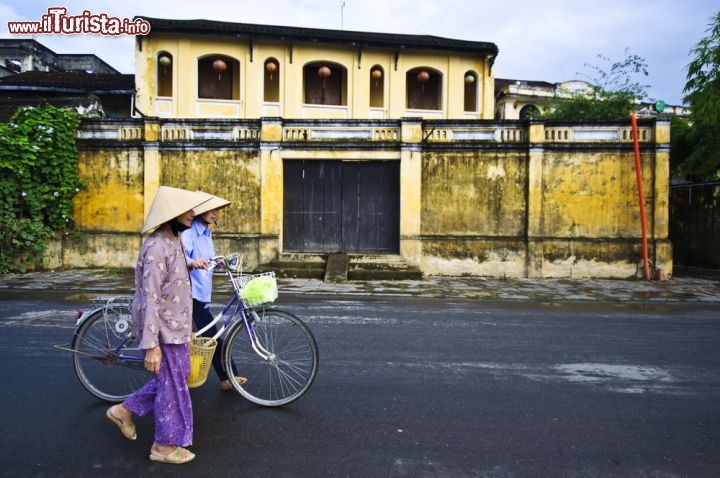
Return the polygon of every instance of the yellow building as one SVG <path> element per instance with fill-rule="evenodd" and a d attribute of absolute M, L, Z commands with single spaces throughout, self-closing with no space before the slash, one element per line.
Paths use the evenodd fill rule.
<path fill-rule="evenodd" d="M 492 68 L 498 49 L 493 43 L 455 40 L 430 36 L 386 34 L 243 24 L 200 20 L 172 20 L 144 18 L 151 23 L 151 34 L 137 37 L 136 50 L 136 107 L 144 115 L 168 118 L 225 118 L 230 119 L 272 117 L 313 119 L 397 119 L 410 116 L 432 119 L 493 119 L 494 87 Z"/>
<path fill-rule="evenodd" d="M 330 253 L 347 253 L 353 258 L 399 268 L 412 267 L 427 275 L 479 275 L 515 277 L 635 277 L 646 245 L 652 265 L 671 276 L 672 265 L 667 223 L 668 200 L 669 121 L 641 120 L 638 135 L 647 224 L 647 244 L 642 244 L 631 124 L 623 122 L 603 124 L 547 124 L 537 121 L 495 121 L 493 64 L 499 49 L 493 44 L 424 36 L 339 31 L 190 20 L 147 19 L 152 32 L 136 38 L 136 119 L 86 121 L 79 133 L 80 171 L 89 187 L 77 196 L 76 215 L 82 241 L 63 244 L 56 261 L 67 266 L 132 266 L 140 243 L 142 221 L 159 184 L 203 190 L 232 200 L 214 231 L 217 251 L 242 253 L 249 268 L 289 259 L 323 262 Z"/>

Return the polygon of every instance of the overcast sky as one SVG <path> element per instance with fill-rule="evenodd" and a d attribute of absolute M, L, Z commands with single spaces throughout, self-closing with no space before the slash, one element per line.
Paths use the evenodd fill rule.
<path fill-rule="evenodd" d="M 649 76 L 635 78 L 642 84 L 649 85 L 647 99 L 654 101 L 661 99 L 670 104 L 681 104 L 686 77 L 686 68 L 692 57 L 691 52 L 701 38 L 706 37 L 711 18 L 720 8 L 718 0 L 650 0 L 635 2 L 624 0 L 519 0 L 505 2 L 494 0 L 207 0 L 200 1 L 166 0 L 96 0 L 91 3 L 77 1 L 0 0 L 0 38 L 30 38 L 9 34 L 7 21 L 39 21 L 50 7 L 65 6 L 69 15 L 81 15 L 85 9 L 94 15 L 104 14 L 122 19 L 139 16 L 173 19 L 197 19 L 372 32 L 417 34 L 495 43 L 500 51 L 495 64 L 495 77 L 503 78 L 555 82 L 577 79 L 594 80 L 598 74 L 586 65 L 593 65 L 608 73 L 611 64 L 597 57 L 601 55 L 614 62 L 623 60 L 626 52 L 643 58 L 648 66 Z M 35 39 L 58 54 L 87 53 L 96 55 L 123 73 L 134 73 L 133 36 L 105 37 L 95 34 L 76 35 L 38 35 Z"/>

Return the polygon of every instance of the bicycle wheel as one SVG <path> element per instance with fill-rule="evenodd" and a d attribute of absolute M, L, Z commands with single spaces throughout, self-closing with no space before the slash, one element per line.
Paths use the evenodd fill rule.
<path fill-rule="evenodd" d="M 223 357 L 225 364 L 233 364 L 235 375 L 247 377 L 247 383 L 240 385 L 234 380 L 230 380 L 236 390 L 246 399 L 259 405 L 272 407 L 286 405 L 298 399 L 308 390 L 315 378 L 317 372 L 319 357 L 316 341 L 308 327 L 299 319 L 290 313 L 276 309 L 260 309 L 247 312 L 250 318 L 251 327 L 255 334 L 260 353 L 255 351 L 242 321 L 236 323 L 229 332 L 225 344 Z"/>
<path fill-rule="evenodd" d="M 111 307 L 100 309 L 87 318 L 77 329 L 72 344 L 74 369 L 77 377 L 85 389 L 98 398 L 111 402 L 120 402 L 148 382 L 154 376 L 144 368 L 144 352 L 139 348 L 137 340 L 131 335 L 131 312 L 129 307 L 124 305 L 116 305 Z"/>

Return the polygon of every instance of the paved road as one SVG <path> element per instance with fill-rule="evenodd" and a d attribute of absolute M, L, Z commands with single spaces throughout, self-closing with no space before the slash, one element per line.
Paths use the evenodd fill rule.
<path fill-rule="evenodd" d="M 152 440 L 152 420 L 138 419 L 139 441 L 129 443 L 102 417 L 106 407 L 83 390 L 74 378 L 68 354 L 51 347 L 68 339 L 82 294 L 8 290 L 0 292 L 0 378 L 3 384 L 0 428 L 1 477 L 113 477 L 117 476 L 326 477 L 717 477 L 720 463 L 720 304 L 704 302 L 491 301 L 474 298 L 441 299 L 412 296 L 285 294 L 279 304 L 305 318 L 317 336 L 321 357 L 319 377 L 307 395 L 283 409 L 259 409 L 231 393 L 221 393 L 213 376 L 204 387 L 193 391 L 197 461 L 179 468 L 149 462 L 146 455 Z"/>

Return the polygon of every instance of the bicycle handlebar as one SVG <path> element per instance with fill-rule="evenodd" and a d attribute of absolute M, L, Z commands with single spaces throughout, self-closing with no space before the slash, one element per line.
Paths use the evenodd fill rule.
<path fill-rule="evenodd" d="M 208 259 L 211 264 L 208 270 L 212 270 L 219 264 L 223 264 L 227 270 L 234 272 L 238 270 L 241 266 L 242 260 L 242 256 L 235 253 L 233 253 L 226 256 L 219 255 Z"/>

